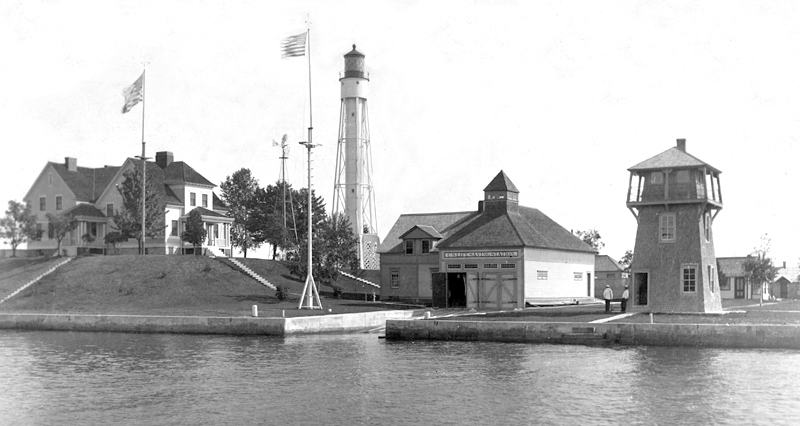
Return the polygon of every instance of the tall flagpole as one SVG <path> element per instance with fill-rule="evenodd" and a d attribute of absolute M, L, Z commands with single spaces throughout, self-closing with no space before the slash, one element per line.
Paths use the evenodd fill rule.
<path fill-rule="evenodd" d="M 319 146 L 319 144 L 313 144 L 312 134 L 313 128 L 312 100 L 311 91 L 311 54 L 310 31 L 310 19 L 307 19 L 307 32 L 306 36 L 308 63 L 309 91 L 309 111 L 310 115 L 308 133 L 308 142 L 299 142 L 307 148 L 308 158 L 308 209 L 307 213 L 308 217 L 308 221 L 307 272 L 307 276 L 304 289 L 299 303 L 298 309 L 322 309 L 318 291 L 315 284 L 313 276 L 312 251 L 312 224 L 313 210 L 311 182 L 311 151 L 313 147 Z"/>
<path fill-rule="evenodd" d="M 142 86 L 142 153 L 139 157 L 142 161 L 142 193 L 141 197 L 142 209 L 142 216 L 141 221 L 142 225 L 141 252 L 141 256 L 146 254 L 145 246 L 146 232 L 146 159 L 147 161 L 145 146 L 145 99 L 146 69 L 143 63 Z"/>

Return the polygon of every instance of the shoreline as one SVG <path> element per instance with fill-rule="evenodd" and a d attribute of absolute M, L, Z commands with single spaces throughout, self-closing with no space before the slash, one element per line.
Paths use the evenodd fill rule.
<path fill-rule="evenodd" d="M 447 320 L 443 321 L 432 319 L 411 321 L 389 319 L 386 323 L 386 340 L 446 340 L 524 343 L 573 344 L 596 346 L 611 345 L 636 346 L 684 346 L 718 348 L 800 349 L 800 325 L 739 324 L 729 325 L 718 324 L 632 323 L 529 322 L 479 321 Z"/>
<path fill-rule="evenodd" d="M 375 311 L 370 312 L 312 316 L 288 317 L 270 317 L 180 316 L 116 315 L 68 314 L 10 313 L 0 313 L 0 329 L 52 331 L 125 332 L 136 333 L 252 335 L 280 336 L 310 334 L 358 332 L 384 326 L 387 320 L 394 319 L 411 318 L 413 311 Z"/>

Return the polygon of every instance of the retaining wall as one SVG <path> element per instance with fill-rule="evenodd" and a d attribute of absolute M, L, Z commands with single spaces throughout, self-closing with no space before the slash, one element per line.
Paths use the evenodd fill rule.
<path fill-rule="evenodd" d="M 567 344 L 602 345 L 685 346 L 739 348 L 777 348 L 800 349 L 800 325 L 741 325 L 685 324 L 541 323 L 487 321 L 440 321 L 432 320 L 387 320 L 386 325 L 386 338 L 398 340 L 448 340 Z"/>
<path fill-rule="evenodd" d="M 351 332 L 384 326 L 386 319 L 411 318 L 412 311 L 380 311 L 361 313 L 285 318 L 176 316 L 104 315 L 40 314 L 0 314 L 0 329 L 46 330 L 108 332 L 201 334 L 261 335 L 282 336 L 296 334 Z"/>

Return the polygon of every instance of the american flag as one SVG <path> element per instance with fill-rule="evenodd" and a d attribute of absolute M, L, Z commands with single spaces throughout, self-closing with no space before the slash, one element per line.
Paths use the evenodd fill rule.
<path fill-rule="evenodd" d="M 281 41 L 281 57 L 284 58 L 301 56 L 305 56 L 307 32 L 286 38 Z"/>
<path fill-rule="evenodd" d="M 122 110 L 123 115 L 129 111 L 138 103 L 143 100 L 143 93 L 144 71 L 143 74 L 131 85 L 127 87 L 123 90 L 123 95 L 125 98 L 125 103 Z"/>

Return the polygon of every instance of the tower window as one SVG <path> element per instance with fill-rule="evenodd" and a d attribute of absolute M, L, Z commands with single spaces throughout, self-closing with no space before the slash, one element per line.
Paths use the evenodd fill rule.
<path fill-rule="evenodd" d="M 714 292 L 715 282 L 714 275 L 715 277 L 715 268 L 712 266 L 708 265 L 707 267 L 708 271 L 708 276 L 709 288 L 711 292 Z"/>
<path fill-rule="evenodd" d="M 412 240 L 406 240 L 405 243 L 405 254 L 409 255 L 413 255 L 414 253 L 414 241 Z"/>
<path fill-rule="evenodd" d="M 672 213 L 666 213 L 661 215 L 659 219 L 660 227 L 660 242 L 674 242 L 675 240 L 676 214 Z"/>
<path fill-rule="evenodd" d="M 696 292 L 696 276 L 697 270 L 696 266 L 683 266 L 682 271 L 682 280 L 683 292 Z"/>
<path fill-rule="evenodd" d="M 707 242 L 710 241 L 710 215 L 706 212 L 703 216 L 704 235 Z"/>
<path fill-rule="evenodd" d="M 662 172 L 652 172 L 650 176 L 650 183 L 653 184 L 663 184 L 663 180 L 664 176 Z"/>

